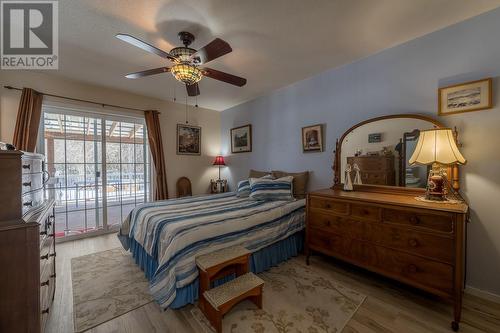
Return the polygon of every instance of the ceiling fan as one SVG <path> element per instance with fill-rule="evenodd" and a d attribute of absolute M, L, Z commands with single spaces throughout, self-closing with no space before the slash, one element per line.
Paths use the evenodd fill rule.
<path fill-rule="evenodd" d="M 126 75 L 127 78 L 134 79 L 146 76 L 169 72 L 179 81 L 185 84 L 189 96 L 196 96 L 200 94 L 198 83 L 204 76 L 241 87 L 247 83 L 247 79 L 209 68 L 200 66 L 233 51 L 228 43 L 219 38 L 217 38 L 202 48 L 198 50 L 188 47 L 195 39 L 194 35 L 188 32 L 182 31 L 178 35 L 184 46 L 173 48 L 170 52 L 166 52 L 146 42 L 127 34 L 116 34 L 117 38 L 139 48 L 174 62 L 172 67 L 163 67 L 131 73 Z"/>

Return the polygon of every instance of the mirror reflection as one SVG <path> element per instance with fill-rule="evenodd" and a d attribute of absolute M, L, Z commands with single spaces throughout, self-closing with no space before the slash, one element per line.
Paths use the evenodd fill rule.
<path fill-rule="evenodd" d="M 341 145 L 341 171 L 342 183 L 344 183 L 345 171 L 348 163 L 352 171 L 350 175 L 351 181 L 355 182 L 356 170 L 359 169 L 359 178 L 362 184 L 410 187 L 417 188 L 425 188 L 427 183 L 428 166 L 409 165 L 408 161 L 415 150 L 420 131 L 437 127 L 433 123 L 426 120 L 411 118 L 389 118 L 368 123 L 354 129 L 346 135 Z"/>

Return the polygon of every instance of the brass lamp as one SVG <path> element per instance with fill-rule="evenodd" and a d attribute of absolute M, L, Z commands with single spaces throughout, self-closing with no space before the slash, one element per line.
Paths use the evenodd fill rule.
<path fill-rule="evenodd" d="M 432 165 L 432 169 L 429 173 L 426 195 L 426 200 L 441 201 L 447 201 L 446 197 L 445 180 L 446 174 L 442 167 L 444 165 L 465 164 L 466 160 L 459 151 L 454 137 L 453 132 L 450 128 L 435 128 L 437 129 L 424 130 L 420 131 L 420 135 L 414 152 L 409 160 L 409 164 Z"/>

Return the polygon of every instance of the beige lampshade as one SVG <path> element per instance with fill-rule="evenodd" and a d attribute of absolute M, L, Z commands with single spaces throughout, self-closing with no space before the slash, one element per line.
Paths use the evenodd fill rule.
<path fill-rule="evenodd" d="M 438 128 L 436 129 L 424 130 L 420 131 L 420 135 L 414 152 L 409 160 L 409 164 L 421 164 L 426 165 L 435 163 L 446 164 L 465 164 L 466 160 L 459 151 L 454 138 L 452 130 L 448 128 Z"/>

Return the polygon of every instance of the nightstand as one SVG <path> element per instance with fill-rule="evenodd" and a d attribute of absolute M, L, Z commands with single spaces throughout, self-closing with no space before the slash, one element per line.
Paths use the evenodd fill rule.
<path fill-rule="evenodd" d="M 221 193 L 228 192 L 228 187 L 227 180 L 219 179 L 217 180 L 211 180 L 210 183 L 210 188 L 211 194 Z"/>

